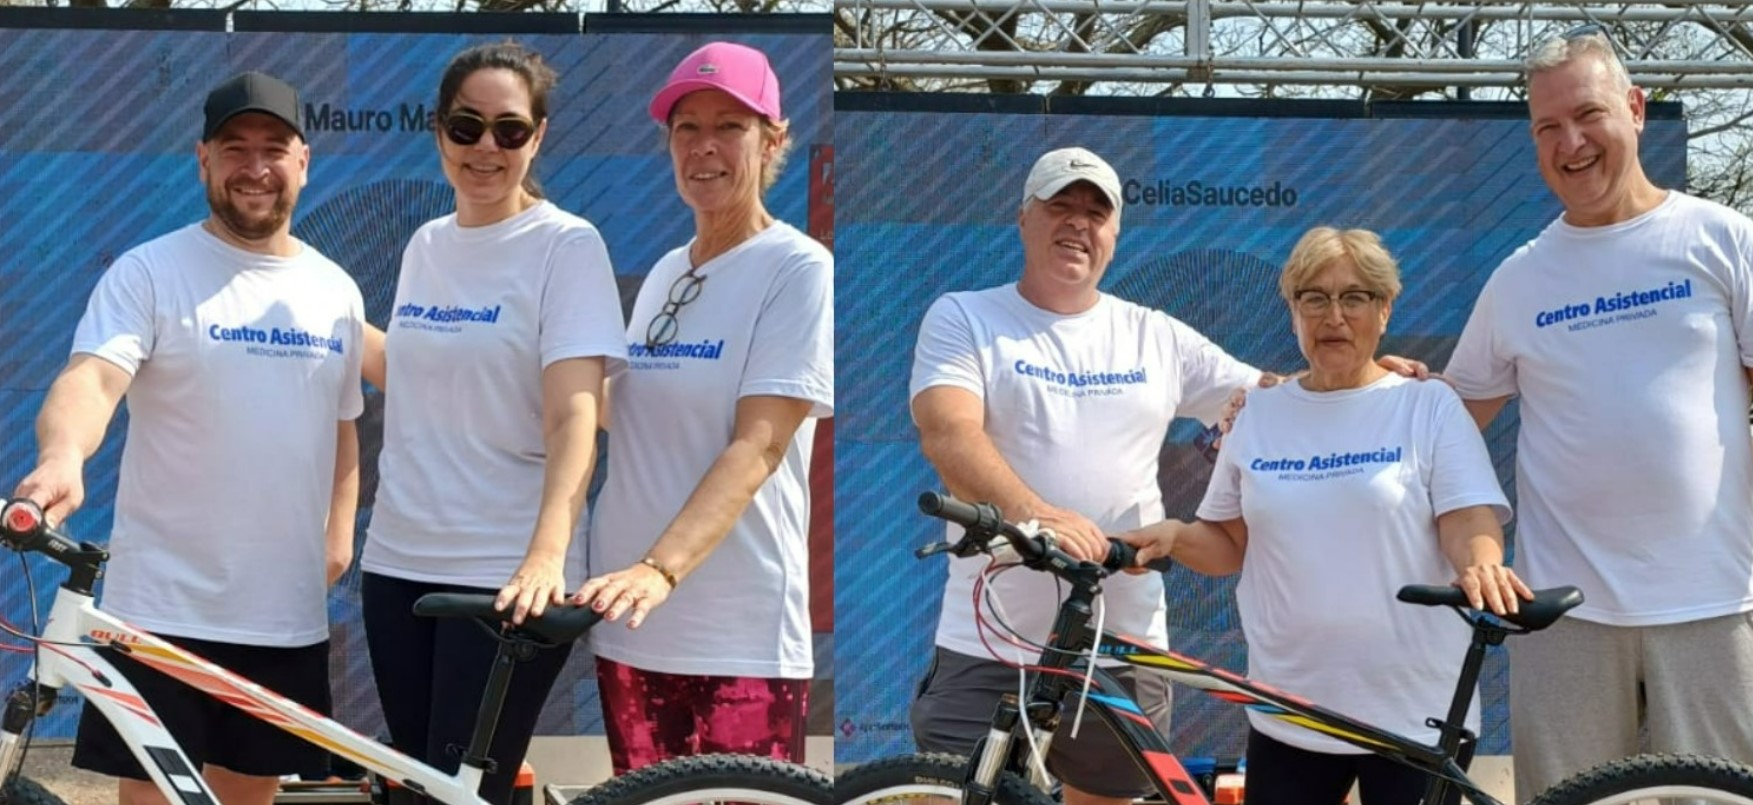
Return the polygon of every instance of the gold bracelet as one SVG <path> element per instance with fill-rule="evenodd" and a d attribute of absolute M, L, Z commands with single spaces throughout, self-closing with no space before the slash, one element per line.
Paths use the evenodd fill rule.
<path fill-rule="evenodd" d="M 650 556 L 646 556 L 640 560 L 640 564 L 650 567 L 660 574 L 669 585 L 673 591 L 678 585 L 678 579 L 674 573 L 660 564 L 657 560 Z"/>

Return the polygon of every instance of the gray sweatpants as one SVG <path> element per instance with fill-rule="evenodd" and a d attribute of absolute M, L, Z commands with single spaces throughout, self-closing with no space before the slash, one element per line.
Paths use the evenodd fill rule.
<path fill-rule="evenodd" d="M 1753 612 L 1684 623 L 1643 627 L 1619 627 L 1566 618 L 1541 633 L 1510 639 L 1511 727 L 1517 803 L 1529 801 L 1545 789 L 1582 770 L 1644 751 L 1694 753 L 1753 763 Z M 1640 745 L 1640 727 L 1646 740 Z"/>

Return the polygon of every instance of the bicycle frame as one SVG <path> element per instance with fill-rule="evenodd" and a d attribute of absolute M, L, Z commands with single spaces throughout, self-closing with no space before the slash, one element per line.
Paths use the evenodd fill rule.
<path fill-rule="evenodd" d="M 1439 803 L 1452 785 L 1478 805 L 1503 805 L 1478 788 L 1452 758 L 1441 749 L 1365 724 L 1296 696 L 1174 652 L 1156 648 L 1139 639 L 1105 632 L 1098 655 L 1110 657 L 1218 698 L 1343 741 L 1425 772 L 1433 782 L 1424 802 Z M 1166 743 L 1133 701 L 1124 696 L 1090 695 L 1090 701 L 1116 730 L 1123 730 L 1139 764 L 1169 802 L 1179 805 L 1205 805 L 1206 799 L 1194 788 L 1165 785 L 1186 774 L 1168 751 Z"/>
<path fill-rule="evenodd" d="M 14 707 L 8 707 L 5 728 L 0 730 L 0 773 L 10 772 L 17 761 L 18 742 L 29 718 L 48 712 L 59 688 L 70 684 L 95 706 L 114 727 L 168 801 L 185 805 L 215 805 L 219 802 L 200 774 L 134 687 L 96 649 L 103 645 L 127 652 L 130 657 L 268 723 L 409 788 L 450 805 L 487 805 L 477 792 L 484 770 L 464 762 L 455 775 L 446 775 L 253 682 L 99 610 L 91 596 L 60 587 L 43 633 L 38 660 L 27 675 L 26 686 L 35 683 L 38 706 L 34 714 L 15 723 Z M 23 687 L 16 696 L 32 696 Z"/>
<path fill-rule="evenodd" d="M 1063 703 L 1077 693 L 1072 687 L 1088 673 L 1098 690 L 1084 699 L 1120 738 L 1129 756 L 1158 792 L 1172 805 L 1210 805 L 1142 710 L 1106 672 L 1088 666 L 1099 658 L 1117 660 L 1317 733 L 1324 734 L 1423 772 L 1428 782 L 1421 802 L 1439 805 L 1453 792 L 1465 793 L 1475 805 L 1502 805 L 1470 780 L 1457 761 L 1466 742 L 1477 738 L 1464 726 L 1488 648 L 1509 637 L 1546 628 L 1584 599 L 1574 586 L 1537 591 L 1518 613 L 1495 619 L 1482 614 L 1461 614 L 1471 627 L 1471 636 L 1446 718 L 1425 720 L 1440 732 L 1436 746 L 1426 745 L 1356 720 L 1270 686 L 1151 645 L 1142 640 L 1091 628 L 1092 608 L 1109 573 L 1136 566 L 1134 549 L 1115 539 L 1100 563 L 1079 560 L 1055 548 L 1055 543 L 1005 522 L 995 505 L 967 503 L 928 491 L 919 497 L 919 508 L 926 514 L 963 526 L 963 537 L 952 543 L 934 543 L 914 552 L 919 559 L 946 551 L 965 558 L 983 553 L 1010 559 L 1032 570 L 1048 572 L 1072 587 L 1059 608 L 1035 667 L 1037 673 L 1022 711 L 1015 695 L 1005 693 L 994 712 L 989 731 L 974 750 L 962 784 L 967 805 L 990 805 L 1004 771 L 1014 772 L 1040 788 L 1044 780 L 1011 739 L 1020 731 L 1044 755 L 1058 724 Z M 1471 604 L 1454 586 L 1407 585 L 1394 596 L 1409 605 L 1441 605 L 1460 612 Z"/>
<path fill-rule="evenodd" d="M 1423 744 L 1358 721 L 1294 695 L 1185 656 L 1155 647 L 1138 638 L 1103 631 L 1099 642 L 1088 622 L 1090 593 L 1076 588 L 1060 609 L 1049 648 L 1042 652 L 1040 663 L 1049 671 L 1037 674 L 1031 689 L 1026 728 L 1033 729 L 1043 755 L 1051 737 L 1061 701 L 1077 696 L 1086 667 L 1076 658 L 1095 646 L 1099 657 L 1111 658 L 1219 698 L 1338 739 L 1425 772 L 1431 780 L 1423 802 L 1440 803 L 1453 787 L 1479 805 L 1502 805 L 1470 780 L 1452 757 L 1463 736 L 1460 729 L 1491 634 L 1475 629 L 1447 726 L 1440 721 L 1449 749 Z M 1210 805 L 1208 800 L 1175 757 L 1152 722 L 1111 675 L 1097 667 L 1087 704 L 1116 733 L 1133 762 L 1170 805 Z M 1006 742 L 992 752 L 992 743 L 1021 725 L 1014 702 L 1007 701 L 994 716 L 992 732 L 970 772 L 970 787 L 990 788 L 1002 763 L 1007 763 L 1039 786 L 1039 776 L 1022 767 Z"/>

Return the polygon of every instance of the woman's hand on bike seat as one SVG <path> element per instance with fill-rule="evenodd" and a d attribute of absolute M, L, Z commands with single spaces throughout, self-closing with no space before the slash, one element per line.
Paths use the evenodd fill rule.
<path fill-rule="evenodd" d="M 1452 583 L 1466 594 L 1470 607 L 1490 612 L 1499 616 L 1515 614 L 1520 609 L 1520 601 L 1534 599 L 1534 593 L 1509 567 L 1499 564 L 1482 564 L 1468 565 Z"/>
<path fill-rule="evenodd" d="M 1499 616 L 1505 622 L 1522 628 L 1523 632 L 1511 632 L 1512 634 L 1530 632 L 1546 628 L 1584 601 L 1582 593 L 1572 585 L 1553 588 L 1534 590 L 1531 598 L 1520 605 L 1516 613 Z M 1447 606 L 1459 609 L 1471 608 L 1466 593 L 1453 585 L 1420 585 L 1405 585 L 1396 593 L 1396 599 L 1402 602 L 1428 606 Z M 1485 620 L 1478 616 L 1467 616 L 1478 628 Z"/>
<path fill-rule="evenodd" d="M 498 608 L 494 596 L 480 593 L 430 593 L 420 597 L 414 604 L 413 611 L 417 616 L 444 618 L 468 617 L 488 622 L 511 624 L 512 611 Z M 572 606 L 555 606 L 549 608 L 539 617 L 526 617 L 522 623 L 514 626 L 514 630 L 555 645 L 569 643 L 579 638 L 601 619 L 600 615 L 588 608 Z"/>
<path fill-rule="evenodd" d="M 564 580 L 563 557 L 528 556 L 494 599 L 494 609 L 511 611 L 510 623 L 521 624 L 526 617 L 540 617 L 548 607 L 564 605 L 567 599 Z"/>
<path fill-rule="evenodd" d="M 571 599 L 574 604 L 591 608 L 608 621 L 618 621 L 623 615 L 627 616 L 626 628 L 637 629 L 654 609 L 665 602 L 673 588 L 672 576 L 655 564 L 642 561 L 626 569 L 589 579 Z"/>

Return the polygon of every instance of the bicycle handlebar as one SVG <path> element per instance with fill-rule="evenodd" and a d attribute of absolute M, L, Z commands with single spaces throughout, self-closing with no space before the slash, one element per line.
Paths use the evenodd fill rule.
<path fill-rule="evenodd" d="M 971 555 L 973 550 L 984 549 L 992 537 L 1005 537 L 1027 566 L 1050 570 L 1078 565 L 1079 561 L 1057 549 L 1053 543 L 1037 535 L 1026 534 L 1005 520 L 997 507 L 989 503 L 970 504 L 948 495 L 934 492 L 925 492 L 918 498 L 918 506 L 923 513 L 961 526 L 979 543 L 967 549 L 951 548 L 958 555 Z M 1137 550 L 1121 540 L 1109 538 L 1109 552 L 1099 564 L 1106 571 L 1111 573 L 1135 567 Z M 1144 565 L 1150 569 L 1165 573 L 1174 563 L 1165 556 Z"/>
<path fill-rule="evenodd" d="M 83 559 L 89 556 L 91 549 L 76 542 L 58 529 L 48 524 L 42 508 L 29 499 L 17 499 L 8 501 L 0 500 L 0 543 L 15 551 L 41 553 L 62 564 L 67 564 L 74 559 Z"/>

